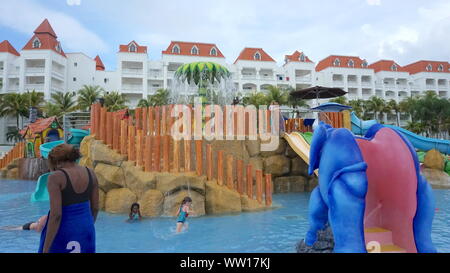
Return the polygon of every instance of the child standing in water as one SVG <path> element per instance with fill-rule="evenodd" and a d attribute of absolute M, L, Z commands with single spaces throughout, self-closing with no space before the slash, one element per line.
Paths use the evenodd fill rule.
<path fill-rule="evenodd" d="M 177 221 L 177 225 L 176 229 L 177 233 L 180 233 L 184 225 L 186 229 L 185 223 L 186 219 L 192 211 L 190 207 L 192 203 L 192 199 L 189 197 L 185 197 L 183 200 L 179 209 Z"/>
<path fill-rule="evenodd" d="M 140 205 L 137 203 L 133 203 L 131 207 L 128 221 L 134 221 L 141 220 L 142 218 L 140 211 Z"/>

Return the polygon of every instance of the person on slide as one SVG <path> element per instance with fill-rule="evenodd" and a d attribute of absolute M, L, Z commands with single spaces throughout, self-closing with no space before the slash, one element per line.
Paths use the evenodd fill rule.
<path fill-rule="evenodd" d="M 33 230 L 37 232 L 41 232 L 47 220 L 47 215 L 45 215 L 41 217 L 35 222 L 31 222 L 27 223 L 22 226 L 8 227 L 4 227 L 1 229 L 6 230 Z"/>
<path fill-rule="evenodd" d="M 80 157 L 79 150 L 68 144 L 62 144 L 53 148 L 48 156 L 49 168 L 54 171 L 49 175 L 47 184 L 50 200 L 50 209 L 46 223 L 41 235 L 39 249 L 39 253 L 94 253 L 96 249 L 95 240 L 95 229 L 94 225 L 99 208 L 98 180 L 95 174 L 90 168 L 79 166 L 76 162 Z"/>

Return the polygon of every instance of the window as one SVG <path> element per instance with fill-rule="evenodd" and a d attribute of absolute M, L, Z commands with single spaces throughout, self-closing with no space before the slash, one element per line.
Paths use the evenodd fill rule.
<path fill-rule="evenodd" d="M 180 52 L 180 49 L 178 45 L 175 45 L 172 49 L 172 53 L 177 54 L 181 53 Z"/>
<path fill-rule="evenodd" d="M 32 44 L 32 47 L 35 48 L 40 48 L 41 44 L 38 38 L 35 38 L 35 39 Z"/>
<path fill-rule="evenodd" d="M 438 67 L 438 71 L 442 72 L 443 70 L 443 66 L 441 63 Z"/>
<path fill-rule="evenodd" d="M 77 62 L 74 62 L 74 67 L 77 67 Z"/>
<path fill-rule="evenodd" d="M 396 64 L 394 64 L 391 66 L 391 70 L 393 71 L 397 71 L 398 69 Z"/>
<path fill-rule="evenodd" d="M 368 65 L 367 61 L 364 60 L 361 65 L 363 68 L 367 68 L 368 66 Z"/>
<path fill-rule="evenodd" d="M 215 56 L 217 56 L 217 52 L 216 48 L 213 47 L 210 52 L 210 55 Z"/>
<path fill-rule="evenodd" d="M 135 44 L 133 42 L 129 47 L 129 52 L 136 52 L 136 48 L 137 49 Z"/>
<path fill-rule="evenodd" d="M 105 84 L 108 83 L 109 79 L 108 81 L 108 78 L 104 78 L 104 82 Z"/>
<path fill-rule="evenodd" d="M 432 71 L 432 65 L 430 64 L 428 64 L 426 68 L 427 71 Z"/>
<path fill-rule="evenodd" d="M 58 42 L 56 46 L 55 47 L 56 51 L 60 53 L 61 51 L 61 46 L 59 42 Z"/>
<path fill-rule="evenodd" d="M 198 51 L 199 53 L 197 46 L 193 46 L 191 50 L 191 54 L 194 55 L 198 55 Z"/>
<path fill-rule="evenodd" d="M 348 62 L 348 66 L 350 67 L 354 67 L 354 61 L 353 60 L 349 60 Z"/>
<path fill-rule="evenodd" d="M 259 52 L 256 52 L 254 56 L 254 59 L 257 60 L 261 60 L 261 56 Z"/>
<path fill-rule="evenodd" d="M 334 66 L 340 66 L 340 60 L 339 59 L 335 59 L 333 63 Z"/>
<path fill-rule="evenodd" d="M 75 82 L 77 80 L 76 77 L 73 77 L 73 81 Z"/>
<path fill-rule="evenodd" d="M 302 62 L 306 61 L 305 60 L 305 57 L 303 53 L 299 56 L 301 57 L 298 59 Z"/>

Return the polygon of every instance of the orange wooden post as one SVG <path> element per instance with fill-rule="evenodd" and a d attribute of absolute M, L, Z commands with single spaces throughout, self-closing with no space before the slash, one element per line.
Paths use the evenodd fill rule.
<path fill-rule="evenodd" d="M 152 170 L 152 136 L 148 135 L 145 136 L 144 159 L 144 171 L 147 172 L 151 172 Z"/>
<path fill-rule="evenodd" d="M 153 140 L 154 146 L 153 145 L 154 150 L 154 154 L 152 170 L 158 172 L 160 172 L 160 164 L 161 158 L 160 153 L 161 141 L 161 137 L 159 134 L 155 136 L 153 136 Z"/>
<path fill-rule="evenodd" d="M 167 131 L 167 105 L 165 105 L 161 107 L 161 116 L 160 121 L 161 131 L 161 135 L 165 135 Z"/>
<path fill-rule="evenodd" d="M 155 123 L 154 132 L 155 130 L 155 135 L 161 135 L 161 108 L 158 106 L 156 106 L 155 109 L 155 120 L 154 118 Z"/>
<path fill-rule="evenodd" d="M 148 109 L 149 108 L 146 107 L 142 108 L 142 124 L 143 136 L 146 136 L 148 133 Z"/>
<path fill-rule="evenodd" d="M 212 180 L 213 168 L 212 151 L 212 146 L 211 144 L 207 144 L 206 147 L 206 155 L 207 173 L 207 178 L 209 181 Z"/>
<path fill-rule="evenodd" d="M 222 121 L 223 127 L 223 134 L 225 140 L 226 138 L 228 129 L 227 131 L 227 109 L 226 107 L 222 107 L 223 111 L 223 117 Z"/>
<path fill-rule="evenodd" d="M 267 131 L 267 133 L 271 133 L 271 113 L 268 108 L 266 111 L 266 119 L 267 127 L 266 125 Z"/>
<path fill-rule="evenodd" d="M 100 141 L 101 139 L 104 143 L 106 140 L 106 117 L 107 109 L 104 107 L 101 108 L 100 123 Z"/>
<path fill-rule="evenodd" d="M 219 185 L 223 185 L 223 180 L 224 176 L 223 171 L 223 158 L 224 152 L 223 150 L 219 150 L 217 156 L 217 181 Z"/>
<path fill-rule="evenodd" d="M 262 201 L 262 185 L 263 175 L 262 170 L 256 170 L 256 198 L 259 203 L 263 202 Z"/>
<path fill-rule="evenodd" d="M 106 144 L 111 148 L 112 148 L 113 140 L 113 112 L 107 112 L 106 121 L 107 119 L 106 126 Z"/>
<path fill-rule="evenodd" d="M 195 140 L 196 152 L 196 174 L 199 176 L 201 176 L 203 172 L 203 161 L 202 144 L 202 140 Z"/>
<path fill-rule="evenodd" d="M 236 172 L 237 180 L 237 190 L 242 196 L 243 192 L 243 160 L 239 159 L 240 160 L 237 160 Z"/>
<path fill-rule="evenodd" d="M 233 168 L 233 155 L 227 155 L 227 187 L 230 189 L 234 189 L 234 185 Z"/>
<path fill-rule="evenodd" d="M 136 133 L 136 129 L 134 125 L 130 125 L 128 128 L 128 160 L 131 161 L 135 161 L 136 159 L 136 139 L 135 135 Z"/>
<path fill-rule="evenodd" d="M 95 133 L 95 126 L 94 128 L 95 122 L 95 104 L 92 104 L 90 110 L 90 132 L 93 136 Z"/>
<path fill-rule="evenodd" d="M 138 107 L 135 110 L 135 121 L 136 121 L 135 125 L 137 130 L 142 129 L 142 108 Z"/>
<path fill-rule="evenodd" d="M 248 164 L 247 167 L 246 171 L 247 183 L 247 195 L 251 200 L 253 197 L 253 180 L 252 169 L 252 165 Z"/>
<path fill-rule="evenodd" d="M 191 141 L 189 140 L 184 140 L 184 171 L 186 172 L 190 172 L 192 167 L 191 166 Z"/>
<path fill-rule="evenodd" d="M 154 109 L 153 107 L 149 107 L 148 110 L 148 127 L 149 135 L 154 135 Z"/>
<path fill-rule="evenodd" d="M 137 129 L 136 132 L 136 157 L 137 165 L 141 167 L 141 166 L 145 166 L 143 164 L 143 130 L 141 129 Z"/>
<path fill-rule="evenodd" d="M 265 202 L 266 206 L 271 206 L 272 202 L 272 175 L 270 174 L 265 174 Z"/>
<path fill-rule="evenodd" d="M 170 164 L 170 136 L 168 135 L 163 135 L 163 164 L 162 171 L 165 172 L 169 172 Z"/>
<path fill-rule="evenodd" d="M 167 115 L 167 121 L 166 134 L 171 135 L 172 126 L 173 126 L 175 118 L 171 115 L 173 110 L 175 106 L 175 105 L 172 104 L 168 106 L 168 112 L 166 113 Z"/>
<path fill-rule="evenodd" d="M 116 151 L 120 152 L 120 146 L 121 128 L 121 121 L 119 115 L 118 116 L 116 112 L 114 115 L 114 128 L 113 143 L 113 147 Z"/>
<path fill-rule="evenodd" d="M 180 170 L 180 141 L 178 140 L 174 140 L 173 143 L 173 172 L 178 173 Z"/>
<path fill-rule="evenodd" d="M 120 138 L 120 151 L 121 155 L 127 155 L 127 148 L 128 130 L 128 124 L 126 120 L 120 120 L 120 126 L 121 124 L 120 131 L 121 129 Z"/>

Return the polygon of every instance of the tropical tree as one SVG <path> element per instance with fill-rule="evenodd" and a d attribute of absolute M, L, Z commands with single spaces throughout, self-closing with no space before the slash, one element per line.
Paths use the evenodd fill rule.
<path fill-rule="evenodd" d="M 108 108 L 106 109 L 109 111 L 117 111 L 122 109 L 127 108 L 126 104 L 128 101 L 125 96 L 124 94 L 120 94 L 119 92 L 115 91 L 107 93 L 104 97 L 104 106 Z"/>
<path fill-rule="evenodd" d="M 22 94 L 23 97 L 27 104 L 28 108 L 30 108 L 32 107 L 40 110 L 44 102 L 44 93 L 40 92 L 36 92 L 35 90 L 30 91 L 32 92 L 28 91 L 27 92 Z"/>
<path fill-rule="evenodd" d="M 266 103 L 270 105 L 271 104 L 276 103 L 279 105 L 286 105 L 288 104 L 289 96 L 289 92 L 276 86 L 271 85 L 267 88 L 267 92 L 265 95 L 266 99 Z"/>
<path fill-rule="evenodd" d="M 367 102 L 366 109 L 367 107 L 367 110 L 374 113 L 374 119 L 379 120 L 379 114 L 384 113 L 386 113 L 388 109 L 387 109 L 385 100 L 381 98 L 376 96 L 372 96 Z"/>
<path fill-rule="evenodd" d="M 353 110 L 358 117 L 363 117 L 365 112 L 365 105 L 364 101 L 360 99 L 355 99 L 357 100 L 350 100 L 348 103 L 348 105 L 352 107 L 352 112 Z"/>
<path fill-rule="evenodd" d="M 59 119 L 61 118 L 63 114 L 62 113 L 61 108 L 59 107 L 55 104 L 51 102 L 47 102 L 43 107 L 43 116 L 46 118 L 50 117 L 55 116 Z"/>
<path fill-rule="evenodd" d="M 59 92 L 52 93 L 51 96 L 52 103 L 56 105 L 63 115 L 67 113 L 75 111 L 77 109 L 77 105 L 75 99 L 76 93 L 74 92 L 68 92 L 66 93 L 58 91 Z"/>
<path fill-rule="evenodd" d="M 394 111 L 396 115 L 396 120 L 397 126 L 400 126 L 400 113 L 402 109 L 402 108 L 399 102 L 398 104 L 397 101 L 393 99 L 392 99 L 387 103 L 386 107 L 389 112 L 392 111 Z"/>
<path fill-rule="evenodd" d="M 298 117 L 299 115 L 299 108 L 308 108 L 310 107 L 306 101 L 306 100 L 301 99 L 290 95 L 289 96 L 287 105 L 293 108 L 295 112 L 295 116 Z"/>
<path fill-rule="evenodd" d="M 25 96 L 21 94 L 15 93 L 9 93 L 1 96 L 0 101 L 0 117 L 11 117 L 16 118 L 17 128 L 19 128 L 19 121 L 20 117 L 27 117 L 29 112 L 29 111 Z"/>
<path fill-rule="evenodd" d="M 83 111 L 90 111 L 91 107 L 92 104 L 96 102 L 96 101 L 104 90 L 99 86 L 83 85 L 82 89 L 78 90 L 78 97 L 77 102 L 78 104 L 78 108 Z"/>
<path fill-rule="evenodd" d="M 155 94 L 148 97 L 148 100 L 149 106 L 157 106 L 166 105 L 169 103 L 170 91 L 167 89 L 159 89 L 157 90 L 156 90 Z"/>
<path fill-rule="evenodd" d="M 339 96 L 341 97 L 337 97 L 329 100 L 329 102 L 332 102 L 344 105 L 348 105 L 348 102 L 346 97 L 344 96 Z"/>
<path fill-rule="evenodd" d="M 259 108 L 260 105 L 267 105 L 267 98 L 264 93 L 259 92 L 255 92 L 248 95 L 243 98 L 243 104 L 246 105 L 253 105 L 257 108 Z"/>
<path fill-rule="evenodd" d="M 10 129 L 6 134 L 6 140 L 9 142 L 18 142 L 23 140 L 23 138 L 18 129 L 19 128 L 12 128 L 14 129 Z"/>

